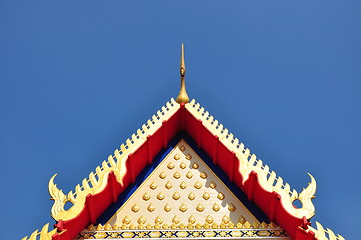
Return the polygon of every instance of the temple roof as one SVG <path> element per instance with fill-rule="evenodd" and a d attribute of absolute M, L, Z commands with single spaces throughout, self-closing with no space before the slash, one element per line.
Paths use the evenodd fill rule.
<path fill-rule="evenodd" d="M 73 239 L 80 232 L 90 224 L 95 224 L 98 217 L 113 203 L 117 201 L 117 197 L 124 191 L 129 184 L 134 183 L 137 175 L 148 165 L 162 148 L 166 147 L 169 141 L 180 131 L 185 131 L 212 159 L 213 163 L 221 168 L 232 182 L 233 182 L 268 216 L 269 220 L 278 224 L 294 239 L 320 239 L 328 234 L 331 240 L 333 235 L 332 230 L 324 230 L 320 224 L 316 223 L 317 229 L 309 227 L 309 219 L 316 213 L 312 200 L 316 190 L 316 182 L 310 174 L 311 182 L 300 194 L 295 190 L 291 190 L 290 185 L 286 182 L 253 154 L 219 122 L 194 100 L 186 104 L 178 104 L 172 99 L 139 129 L 106 160 L 83 180 L 81 185 L 77 185 L 74 191 L 64 194 L 54 183 L 55 174 L 49 181 L 49 191 L 54 202 L 51 212 L 53 217 L 57 222 L 56 227 L 57 231 L 52 231 L 48 234 L 45 227 L 40 235 L 35 231 L 30 239 L 36 239 L 37 234 L 45 239 Z M 302 204 L 301 208 L 294 207 L 292 201 L 299 200 Z M 69 209 L 65 211 L 64 206 L 68 201 L 74 205 Z M 337 239 L 343 239 L 339 234 Z"/>

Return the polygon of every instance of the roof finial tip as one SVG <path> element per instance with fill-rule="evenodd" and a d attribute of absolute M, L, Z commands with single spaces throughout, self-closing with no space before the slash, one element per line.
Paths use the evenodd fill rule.
<path fill-rule="evenodd" d="M 179 103 L 187 103 L 189 102 L 189 98 L 186 91 L 185 82 L 185 75 L 186 71 L 184 57 L 184 43 L 182 43 L 181 55 L 180 66 L 181 84 L 180 91 L 176 100 Z"/>

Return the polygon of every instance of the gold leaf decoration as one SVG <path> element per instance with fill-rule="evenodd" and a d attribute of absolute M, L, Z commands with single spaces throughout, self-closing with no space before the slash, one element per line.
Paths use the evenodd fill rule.
<path fill-rule="evenodd" d="M 201 178 L 206 179 L 207 177 L 207 173 L 205 172 L 201 172 L 200 175 Z"/>
<path fill-rule="evenodd" d="M 165 185 L 165 186 L 167 189 L 171 189 L 172 187 L 172 185 L 170 181 L 168 181 Z"/>
<path fill-rule="evenodd" d="M 196 208 L 196 210 L 200 212 L 204 211 L 204 208 L 203 204 L 199 203 Z"/>
<path fill-rule="evenodd" d="M 172 209 L 170 205 L 168 203 L 164 206 L 164 210 L 167 212 L 168 212 Z"/>
<path fill-rule="evenodd" d="M 151 189 L 153 190 L 157 188 L 157 186 L 155 182 L 152 182 L 150 186 Z"/>
<path fill-rule="evenodd" d="M 232 212 L 234 212 L 236 209 L 235 205 L 232 203 L 231 202 L 228 206 L 228 210 Z"/>
<path fill-rule="evenodd" d="M 175 154 L 174 158 L 175 160 L 179 160 L 180 159 L 180 155 L 179 154 Z"/>
<path fill-rule="evenodd" d="M 137 222 L 140 224 L 144 224 L 146 221 L 146 220 L 144 216 L 142 216 L 138 218 Z"/>
<path fill-rule="evenodd" d="M 199 168 L 199 164 L 195 162 L 194 164 L 193 162 L 192 168 L 194 169 L 198 169 Z"/>
<path fill-rule="evenodd" d="M 169 170 L 170 168 L 170 170 L 174 168 L 175 166 L 173 162 L 170 162 L 170 164 L 169 162 L 167 166 Z"/>
<path fill-rule="evenodd" d="M 189 171 L 188 173 L 187 171 L 186 177 L 189 179 L 193 177 L 193 174 Z"/>
<path fill-rule="evenodd" d="M 180 165 L 181 170 L 182 169 L 185 169 L 186 167 L 186 165 L 183 161 Z"/>
<path fill-rule="evenodd" d="M 140 209 L 140 207 L 136 204 L 134 204 L 131 209 L 133 212 L 138 212 Z"/>
<path fill-rule="evenodd" d="M 157 216 L 155 220 L 154 219 L 155 224 L 162 224 L 163 222 L 162 218 L 159 216 Z"/>
<path fill-rule="evenodd" d="M 194 200 L 196 196 L 195 195 L 192 191 L 188 196 L 188 197 L 190 200 Z"/>
<path fill-rule="evenodd" d="M 194 185 L 194 186 L 196 189 L 200 189 L 202 186 L 202 185 L 198 180 Z"/>
<path fill-rule="evenodd" d="M 149 212 L 153 212 L 155 209 L 154 205 L 152 204 L 150 204 L 147 208 L 147 209 Z"/>
<path fill-rule="evenodd" d="M 182 203 L 179 208 L 180 211 L 183 212 L 184 212 L 188 210 L 188 207 L 183 203 Z"/>
<path fill-rule="evenodd" d="M 185 146 L 182 145 L 182 147 L 181 145 L 179 149 L 183 152 L 186 150 Z"/>
<path fill-rule="evenodd" d="M 161 172 L 159 175 L 160 178 L 163 179 L 167 176 L 166 175 L 164 172 Z"/>
<path fill-rule="evenodd" d="M 187 153 L 186 158 L 188 160 L 192 159 L 192 157 L 189 153 L 188 155 Z"/>
<path fill-rule="evenodd" d="M 174 178 L 178 179 L 182 176 L 181 175 L 177 170 L 173 175 Z"/>
<path fill-rule="evenodd" d="M 238 222 L 241 222 L 239 223 L 244 224 L 246 221 L 246 219 L 241 215 L 238 220 Z"/>
<path fill-rule="evenodd" d="M 142 195 L 143 200 L 148 201 L 150 199 L 150 195 L 146 192 L 147 193 L 144 193 L 143 197 Z"/>
<path fill-rule="evenodd" d="M 165 197 L 165 196 L 161 191 L 157 196 L 158 201 L 159 200 L 163 200 Z"/>
<path fill-rule="evenodd" d="M 206 192 L 202 195 L 203 199 L 208 200 L 210 197 L 209 193 L 207 192 Z"/>
<path fill-rule="evenodd" d="M 172 221 L 174 224 L 178 224 L 180 221 L 179 217 L 176 215 L 175 215 L 172 220 Z"/>
<path fill-rule="evenodd" d="M 182 189 L 184 189 L 188 186 L 187 185 L 183 180 L 180 185 L 181 190 Z"/>
<path fill-rule="evenodd" d="M 213 218 L 209 215 L 208 214 L 205 220 L 208 224 L 211 224 L 213 222 Z"/>
<path fill-rule="evenodd" d="M 172 196 L 172 197 L 174 200 L 178 200 L 180 198 L 180 194 L 177 192 L 175 192 Z"/>
<path fill-rule="evenodd" d="M 216 183 L 212 181 L 210 184 L 210 188 L 215 189 L 217 185 L 216 184 Z"/>
<path fill-rule="evenodd" d="M 217 196 L 218 199 L 223 200 L 225 197 L 225 195 L 221 192 L 219 192 Z"/>
<path fill-rule="evenodd" d="M 196 222 L 196 218 L 192 215 L 188 218 L 188 222 L 192 224 L 194 224 Z"/>
<path fill-rule="evenodd" d="M 215 212 L 218 212 L 220 210 L 220 206 L 216 203 L 215 203 L 212 208 Z"/>
<path fill-rule="evenodd" d="M 129 224 L 131 221 L 129 217 L 127 216 L 125 216 L 122 221 L 124 224 Z M 98 226 L 99 226 L 99 225 L 98 224 Z"/>
<path fill-rule="evenodd" d="M 222 222 L 226 224 L 228 224 L 230 222 L 230 218 L 226 215 L 224 215 L 222 219 Z"/>

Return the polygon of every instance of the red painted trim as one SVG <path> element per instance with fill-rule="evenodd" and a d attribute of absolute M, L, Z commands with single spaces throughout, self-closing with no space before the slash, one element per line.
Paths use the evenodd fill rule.
<path fill-rule="evenodd" d="M 191 138 L 195 140 L 197 145 L 203 149 L 212 159 L 214 164 L 218 165 L 240 189 L 245 192 L 250 200 L 254 201 L 259 208 L 268 215 L 269 219 L 280 226 L 294 239 L 300 240 L 304 239 L 307 240 L 316 239 L 312 231 L 306 231 L 300 227 L 305 225 L 304 219 L 302 220 L 291 215 L 283 208 L 280 196 L 274 192 L 268 192 L 259 185 L 257 173 L 251 172 L 246 182 L 243 185 L 243 175 L 238 171 L 239 165 L 239 160 L 236 155 L 223 145 L 218 136 L 213 135 L 213 133 L 203 125 L 202 121 L 195 118 L 190 112 L 186 110 L 185 105 L 182 103 L 178 111 L 166 121 L 163 121 L 161 126 L 154 134 L 147 137 L 147 141 L 143 144 L 131 154 L 129 154 L 126 164 L 127 171 L 123 179 L 122 186 L 116 179 L 115 175 L 112 171 L 108 177 L 108 182 L 103 191 L 97 194 L 87 196 L 83 211 L 73 219 L 65 221 L 59 220 L 57 226 L 62 232 L 53 236 L 52 240 L 69 240 L 75 238 L 79 232 L 85 228 L 91 223 L 95 223 L 96 219 L 103 213 L 110 204 L 116 201 L 117 197 L 130 183 L 135 181 L 136 176 L 142 171 L 146 165 L 150 164 L 158 152 L 167 145 L 170 140 L 180 131 L 186 131 Z"/>

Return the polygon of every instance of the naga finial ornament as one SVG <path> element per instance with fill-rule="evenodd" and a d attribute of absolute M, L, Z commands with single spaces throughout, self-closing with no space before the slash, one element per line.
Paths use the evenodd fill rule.
<path fill-rule="evenodd" d="M 187 103 L 189 102 L 189 98 L 188 95 L 186 91 L 185 82 L 185 75 L 186 71 L 184 57 L 184 44 L 182 43 L 181 57 L 180 66 L 181 84 L 180 91 L 176 100 L 177 103 Z"/>

